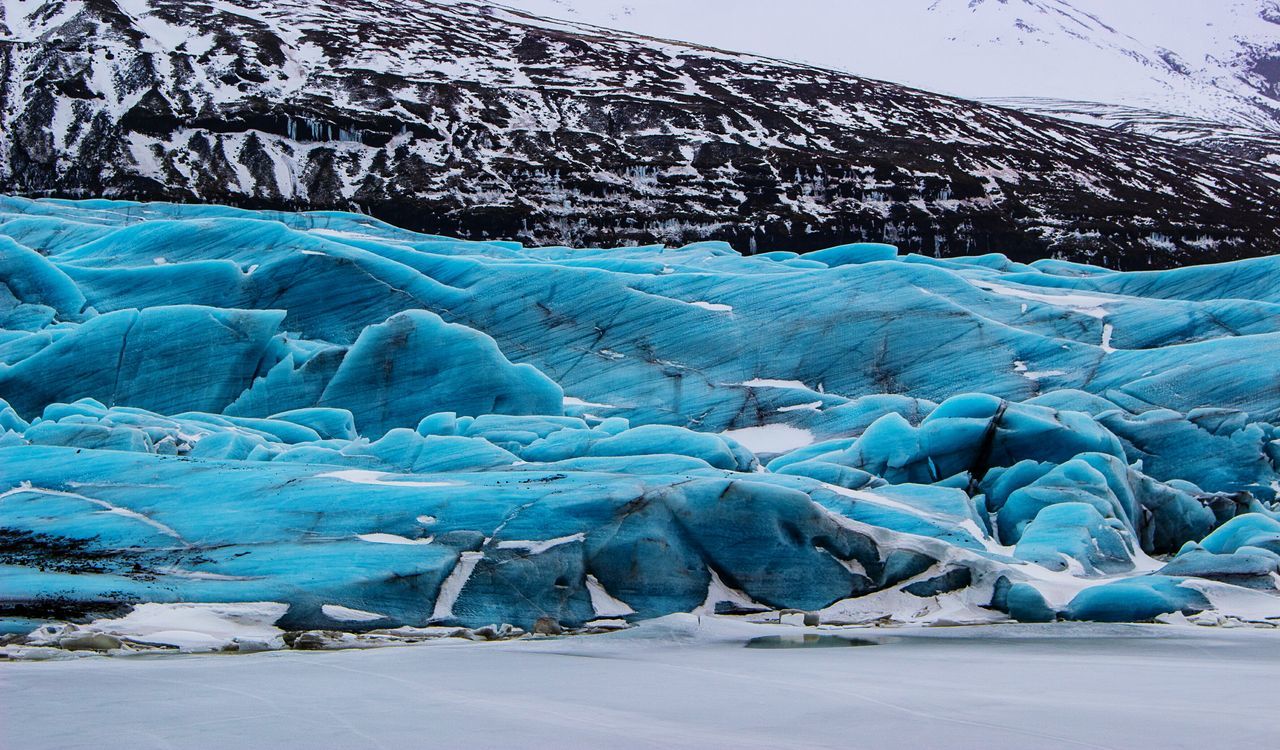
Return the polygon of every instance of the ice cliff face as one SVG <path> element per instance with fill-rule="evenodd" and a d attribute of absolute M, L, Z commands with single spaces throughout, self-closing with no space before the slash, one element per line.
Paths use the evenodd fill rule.
<path fill-rule="evenodd" d="M 476 239 L 513 238 L 536 244 L 606 245 L 724 239 L 740 251 L 807 250 L 853 240 L 886 241 L 930 256 L 999 251 L 1021 260 L 1053 256 L 1137 268 L 1252 256 L 1280 249 L 1280 212 L 1274 198 L 1280 179 L 1256 162 L 926 93 L 842 73 L 542 19 L 482 3 L 276 1 L 5 0 L 0 24 L 0 190 L 30 195 L 218 201 L 258 208 L 355 208 L 414 229 Z"/>
<path fill-rule="evenodd" d="M 277 602 L 287 629 L 535 621 L 547 616 L 569 625 L 695 610 L 733 612 L 802 608 L 829 622 L 1094 619 L 1120 621 L 1189 614 L 1263 621 L 1280 616 L 1280 524 L 1274 504 L 1280 491 L 1280 305 L 1274 257 L 1162 272 L 1125 273 L 1053 260 L 1024 265 L 996 255 L 939 260 L 867 244 L 744 257 L 719 244 L 589 251 L 455 240 L 405 231 L 357 214 L 256 212 L 211 206 L 3 199 L 0 209 L 0 610 L 6 630 L 22 631 L 47 618 L 85 619 L 144 602 Z"/>

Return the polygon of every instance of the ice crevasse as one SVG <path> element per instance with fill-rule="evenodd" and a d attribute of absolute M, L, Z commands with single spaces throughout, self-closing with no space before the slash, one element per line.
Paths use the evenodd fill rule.
<path fill-rule="evenodd" d="M 414 234 L 357 214 L 259 212 L 213 206 L 0 198 L 0 625 L 17 633 L 50 619 L 94 619 L 149 603 L 277 602 L 280 627 L 349 629 L 505 622 L 526 626 L 545 616 L 569 625 L 688 612 L 815 611 L 823 622 L 1053 620 L 1135 621 L 1184 616 L 1280 623 L 1280 306 L 1280 258 L 1132 274 L 1050 260 L 1020 265 L 998 255 L 937 259 L 870 244 L 742 257 L 721 244 L 603 249 L 535 248 Z"/>

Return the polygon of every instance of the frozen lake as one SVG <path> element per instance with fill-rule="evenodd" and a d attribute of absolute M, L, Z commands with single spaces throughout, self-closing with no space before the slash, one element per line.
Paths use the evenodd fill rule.
<path fill-rule="evenodd" d="M 1280 746 L 1280 715 L 1274 708 L 1274 685 L 1280 670 L 1280 632 L 1167 626 L 1029 625 L 843 631 L 876 643 L 862 647 L 792 647 L 802 629 L 674 616 L 624 633 L 568 639 L 487 643 L 452 641 L 380 650 L 108 659 L 0 664 L 0 747 L 4 750 L 148 748 L 561 748 L 1037 748 L 1220 748 Z M 744 648 L 749 639 L 779 634 L 771 648 Z"/>

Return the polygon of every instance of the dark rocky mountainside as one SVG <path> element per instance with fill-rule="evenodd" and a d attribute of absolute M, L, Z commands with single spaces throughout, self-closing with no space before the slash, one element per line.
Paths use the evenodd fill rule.
<path fill-rule="evenodd" d="M 1280 252 L 1280 178 L 1253 161 L 937 95 L 816 68 L 546 20 L 489 4 L 405 0 L 312 2 L 300 0 L 4 0 L 0 30 L 0 191 L 26 195 L 221 202 L 253 207 L 358 209 L 415 229 L 472 238 L 512 238 L 535 244 L 605 244 L 726 240 L 742 251 L 803 250 L 851 240 L 884 240 L 927 255 L 1001 251 L 1020 259 L 1052 255 L 1136 269 Z"/>

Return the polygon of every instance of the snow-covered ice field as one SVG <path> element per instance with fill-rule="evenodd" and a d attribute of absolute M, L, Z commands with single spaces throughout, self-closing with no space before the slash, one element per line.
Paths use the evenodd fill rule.
<path fill-rule="evenodd" d="M 650 748 L 1037 748 L 1264 748 L 1280 746 L 1280 715 L 1274 709 L 1274 685 L 1280 662 L 1280 632 L 1171 626 L 1069 624 L 850 630 L 843 633 L 879 641 L 870 647 L 744 649 L 752 637 L 801 638 L 802 629 L 678 615 L 625 632 L 599 636 L 489 643 L 453 642 L 359 651 L 141 658 L 90 658 L 58 662 L 0 664 L 0 747 L 4 750 L 147 748 Z"/>

